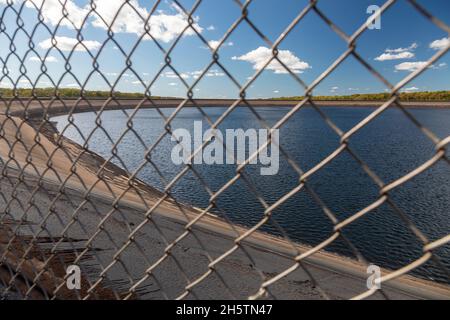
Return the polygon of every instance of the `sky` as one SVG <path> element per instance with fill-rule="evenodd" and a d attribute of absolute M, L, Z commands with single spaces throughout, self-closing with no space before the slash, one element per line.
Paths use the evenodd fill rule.
<path fill-rule="evenodd" d="M 131 0 L 127 3 L 121 0 L 0 0 L 0 62 L 2 69 L 0 76 L 0 87 L 44 87 L 77 88 L 81 86 L 87 90 L 113 90 L 125 92 L 144 92 L 151 83 L 150 94 L 160 96 L 186 97 L 187 87 L 166 64 L 164 50 L 169 50 L 188 23 L 185 12 L 195 8 L 193 15 L 195 31 L 189 28 L 178 41 L 170 56 L 171 63 L 188 86 L 197 82 L 192 92 L 196 98 L 238 98 L 240 89 L 217 64 L 210 66 L 213 59 L 213 51 L 233 24 L 241 18 L 242 10 L 235 0 L 202 0 L 198 6 L 194 0 L 178 0 L 182 8 L 172 1 Z M 449 43 L 449 35 L 426 19 L 405 0 L 399 0 L 381 16 L 380 29 L 367 30 L 356 42 L 357 51 L 368 63 L 393 84 L 402 80 Z M 307 85 L 315 81 L 347 48 L 346 43 L 312 10 L 299 22 L 279 45 L 279 59 Z M 218 52 L 218 58 L 221 64 L 240 85 L 245 85 L 272 56 L 268 45 L 244 20 L 223 42 Z M 254 0 L 248 7 L 248 18 L 266 38 L 274 43 L 309 2 L 308 0 Z M 384 92 L 387 88 L 355 59 L 351 56 L 314 90 L 313 95 L 339 95 Z M 383 0 L 318 0 L 317 8 L 349 36 L 368 20 L 367 8 L 371 5 L 383 5 Z M 304 88 L 278 63 L 272 62 L 251 85 L 245 93 L 248 98 L 261 98 L 304 95 Z M 449 72 L 450 56 L 448 52 L 419 77 L 404 88 L 406 92 L 450 90 Z M 418 1 L 446 24 L 450 26 L 450 1 L 446 0 Z M 148 23 L 151 36 L 146 35 L 145 21 L 151 13 Z M 81 44 L 77 39 L 80 33 L 84 39 Z M 202 41 L 197 33 L 201 35 L 209 45 Z M 197 81 L 202 72 L 205 77 Z"/>

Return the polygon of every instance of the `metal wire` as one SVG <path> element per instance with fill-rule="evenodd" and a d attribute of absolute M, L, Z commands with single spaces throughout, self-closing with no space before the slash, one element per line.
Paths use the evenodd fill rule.
<path fill-rule="evenodd" d="M 97 299 L 101 298 L 136 299 L 150 280 L 154 282 L 162 299 L 202 298 L 202 284 L 214 278 L 229 298 L 241 296 L 230 286 L 221 266 L 238 253 L 253 265 L 259 277 L 259 288 L 247 296 L 251 299 L 284 298 L 271 289 L 301 267 L 322 298 L 331 298 L 307 262 L 339 239 L 343 240 L 364 266 L 370 264 L 346 235 L 348 227 L 383 205 L 388 205 L 423 246 L 421 257 L 397 270 L 385 274 L 379 281 L 383 286 L 432 260 L 447 276 L 450 272 L 440 261 L 436 251 L 450 242 L 450 234 L 431 242 L 410 219 L 408 213 L 396 206 L 391 194 L 409 181 L 440 163 L 450 164 L 446 153 L 450 137 L 441 140 L 410 113 L 399 99 L 400 91 L 448 52 L 450 45 L 440 50 L 423 65 L 396 84 L 391 84 L 358 53 L 356 43 L 369 27 L 365 23 L 351 35 L 345 33 L 318 8 L 319 0 L 311 0 L 273 43 L 252 21 L 251 5 L 254 1 L 233 1 L 242 13 L 231 25 L 217 46 L 213 49 L 196 26 L 195 15 L 203 0 L 197 0 L 191 8 L 186 8 L 177 0 L 173 1 L 186 18 L 186 25 L 167 49 L 152 33 L 149 23 L 162 1 L 156 1 L 146 17 L 135 8 L 132 1 L 124 1 L 109 25 L 97 9 L 95 1 L 90 1 L 90 7 L 80 26 L 70 19 L 67 1 L 58 0 L 62 12 L 60 21 L 53 26 L 45 21 L 43 7 L 46 1 L 7 1 L 3 6 L 0 22 L 0 34 L 8 39 L 9 53 L 0 60 L 3 66 L 0 81 L 10 81 L 14 86 L 13 97 L 0 97 L 3 111 L 0 118 L 0 140 L 9 150 L 6 158 L 0 158 L 1 173 L 0 183 L 8 188 L 0 193 L 0 235 L 4 234 L 7 241 L 0 241 L 0 297 L 7 298 L 13 291 L 25 299 L 35 298 L 38 291 L 43 299 Z M 305 106 L 312 106 L 340 140 L 339 146 L 312 168 L 305 172 L 280 145 L 281 154 L 299 178 L 298 183 L 291 191 L 269 204 L 259 192 L 247 170 L 251 162 L 272 143 L 272 137 L 236 169 L 235 176 L 215 192 L 193 165 L 187 165 L 171 179 L 165 176 L 152 159 L 158 146 L 168 137 L 176 140 L 172 128 L 173 122 L 184 108 L 191 107 L 197 109 L 212 129 L 217 129 L 232 112 L 243 105 L 255 115 L 262 127 L 273 131 L 281 128 Z M 394 181 L 384 182 L 351 148 L 352 138 L 389 108 L 398 108 L 435 146 L 435 154 L 420 166 Z M 349 57 L 353 57 L 371 74 L 388 88 L 390 97 L 368 116 L 348 131 L 343 131 L 323 112 L 314 99 L 313 90 Z M 279 58 L 279 46 L 306 16 L 315 14 L 346 43 L 346 50 L 318 77 L 309 85 Z M 308 180 L 345 153 L 355 160 L 379 189 L 378 199 L 341 221 L 314 190 Z M 297 82 L 304 97 L 271 127 L 251 101 L 246 98 L 247 91 L 266 69 L 275 62 L 282 66 L 293 80 Z M 276 222 L 275 211 L 295 196 L 307 192 L 335 228 L 317 245 L 303 251 Z M 219 51 L 241 25 L 247 25 L 271 50 L 273 56 L 242 85 L 220 60 Z M 212 68 L 217 68 L 227 76 L 236 87 L 240 98 L 229 105 L 219 118 L 213 121 L 195 97 L 195 89 Z M 218 198 L 230 196 L 225 192 L 238 183 L 243 183 L 263 207 L 263 219 L 248 228 L 236 226 L 217 203 Z M 192 32 L 211 52 L 211 60 L 190 86 L 172 63 L 172 53 L 186 32 Z M 253 238 L 260 236 L 262 227 L 273 223 L 281 235 L 289 255 L 285 255 L 290 263 L 274 274 L 269 275 L 255 263 Z M 169 117 L 150 93 L 158 78 L 167 70 L 173 72 L 186 89 L 186 98 L 178 102 Z M 152 81 L 145 82 L 132 64 L 132 56 L 145 37 L 150 38 L 164 57 L 160 68 Z M 127 53 L 116 38 L 112 25 L 124 8 L 131 9 L 142 21 L 144 32 Z M 211 198 L 205 208 L 195 210 L 177 201 L 173 191 L 182 178 L 192 173 Z M 136 115 L 146 104 L 158 111 L 165 129 L 151 146 L 147 145 L 133 124 Z M 86 182 L 80 168 L 87 157 L 96 157 L 88 148 L 95 132 L 101 132 L 112 145 L 110 158 L 101 159 L 93 180 Z M 228 249 L 212 253 L 200 228 L 218 212 L 228 229 Z M 35 91 L 39 79 L 46 78 L 57 89 L 69 75 L 82 89 L 74 102 L 61 97 L 57 92 L 48 100 L 38 97 Z M 132 108 L 115 94 L 119 79 L 126 73 L 132 73 L 144 87 L 145 97 L 134 103 Z M 109 44 L 116 46 L 126 66 L 113 83 L 100 69 L 102 53 Z M 82 30 L 91 16 L 99 17 L 106 26 L 106 38 L 96 53 L 85 45 Z M 146 151 L 145 156 L 134 170 L 129 170 L 117 149 L 131 133 Z M 41 141 L 50 138 L 46 133 L 54 105 L 62 106 L 68 116 L 68 124 L 56 137 L 51 148 Z M 144 187 L 137 177 L 145 166 L 151 166 L 160 177 L 165 188 L 150 200 L 142 191 Z M 189 238 L 205 253 L 206 260 L 199 265 L 194 275 L 177 252 Z M 115 138 L 102 124 L 101 115 L 113 106 L 126 116 L 126 129 Z M 109 88 L 110 95 L 99 108 L 93 105 L 98 103 L 84 93 L 93 75 L 100 75 Z M 82 47 L 92 61 L 92 67 L 84 82 L 80 81 L 70 61 L 77 47 Z M 70 265 L 80 265 L 89 276 L 84 278 L 84 290 L 71 292 L 66 289 L 67 274 L 63 272 Z M 177 210 L 183 220 L 182 229 L 170 236 L 158 215 L 164 206 Z M 68 54 L 58 49 L 57 36 L 60 26 L 71 24 L 76 33 L 77 42 Z M 95 113 L 95 128 L 87 134 L 78 128 L 73 115 L 82 105 Z M 150 226 L 158 236 L 162 250 L 158 256 L 151 255 L 138 239 Z M 121 238 L 107 227 L 116 219 L 127 222 L 129 210 L 140 211 L 136 222 L 127 226 L 128 234 Z M 54 49 L 65 59 L 64 73 L 57 79 L 48 71 L 46 60 Z M 46 30 L 54 41 L 43 57 L 35 48 L 34 38 L 39 28 Z M 408 0 L 413 9 L 450 36 L 450 27 L 432 15 L 415 0 Z M 173 295 L 172 285 L 160 272 L 170 264 L 170 269 L 181 273 L 183 280 L 182 289 Z M 31 55 L 36 55 L 41 61 L 40 75 L 34 84 L 24 63 Z M 31 30 L 26 28 L 22 13 L 28 5 L 38 11 L 39 21 Z M 84 144 L 74 152 L 64 134 L 72 127 L 83 137 Z M 21 78 L 31 82 L 33 90 L 30 98 L 21 97 L 18 89 Z M 44 171 L 34 163 L 33 154 L 42 150 L 48 158 Z M 5 66 L 12 60 L 20 61 L 19 76 L 14 80 Z M 135 275 L 131 252 L 137 252 L 145 268 Z M 111 177 L 110 166 L 116 160 L 124 170 L 122 177 Z M 62 174 L 55 159 L 60 156 L 70 160 L 66 174 Z M 17 48 L 18 35 L 27 37 L 28 50 L 22 54 Z M 369 298 L 379 290 L 361 290 L 353 299 Z M 78 228 L 85 237 L 76 242 L 70 237 L 72 228 Z M 106 243 L 111 254 L 105 255 L 95 249 L 98 242 Z M 89 225 L 83 220 L 86 207 L 96 215 Z M 35 131 L 31 140 L 25 140 L 22 134 L 32 126 Z M 397 0 L 389 0 L 380 8 L 383 15 Z M 191 160 L 207 146 L 206 142 L 191 154 Z M 96 269 L 86 270 L 85 259 L 96 265 Z M 17 135 L 8 138 L 6 130 L 12 126 Z M 60 216 L 61 200 L 69 218 Z M 110 180 L 117 179 L 123 187 L 117 189 Z M 30 223 L 30 216 L 38 214 L 37 223 Z M 14 30 L 5 21 L 15 18 Z M 131 195 L 136 200 L 133 205 L 126 200 Z M 16 153 L 23 150 L 22 163 Z M 38 203 L 41 196 L 46 199 L 45 204 Z M 119 277 L 122 281 L 119 286 L 115 285 Z M 42 238 L 48 239 L 43 247 Z M 389 295 L 381 291 L 386 299 Z"/>

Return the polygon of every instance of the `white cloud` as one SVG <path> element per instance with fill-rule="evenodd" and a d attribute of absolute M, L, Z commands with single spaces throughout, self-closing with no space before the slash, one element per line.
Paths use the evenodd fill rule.
<path fill-rule="evenodd" d="M 167 85 L 171 86 L 177 86 L 178 84 L 174 82 L 172 82 Z"/>
<path fill-rule="evenodd" d="M 408 59 L 413 58 L 415 57 L 414 53 L 406 51 L 404 52 L 398 53 L 392 54 L 394 53 L 384 53 L 374 59 L 377 61 L 395 60 L 404 59 Z"/>
<path fill-rule="evenodd" d="M 450 38 L 445 38 L 444 36 L 444 38 L 437 40 L 434 41 L 428 46 L 432 49 L 437 50 L 441 50 L 445 48 L 450 45 Z"/>
<path fill-rule="evenodd" d="M 260 47 L 246 54 L 238 57 L 236 56 L 232 57 L 232 60 L 237 60 L 249 62 L 253 65 L 253 69 L 258 70 L 262 69 L 267 62 L 273 55 L 272 50 L 266 47 Z M 278 57 L 292 72 L 297 73 L 302 73 L 305 69 L 311 68 L 309 64 L 301 60 L 297 57 L 289 50 L 279 50 Z M 271 70 L 278 74 L 285 74 L 289 72 L 276 60 L 272 60 L 266 68 L 267 70 Z"/>
<path fill-rule="evenodd" d="M 63 85 L 63 87 L 70 88 L 80 88 L 80 86 L 76 83 L 71 83 L 69 84 Z"/>
<path fill-rule="evenodd" d="M 46 58 L 45 59 L 46 64 L 47 62 L 51 63 L 54 62 L 58 62 L 57 58 L 56 58 L 52 56 L 49 56 Z M 39 57 L 33 56 L 34 57 L 30 57 L 28 60 L 32 62 L 42 62 L 42 61 Z"/>
<path fill-rule="evenodd" d="M 198 79 L 203 72 L 200 70 L 196 71 L 194 71 L 190 73 L 194 79 Z"/>
<path fill-rule="evenodd" d="M 278 90 L 274 90 L 273 92 L 277 94 L 277 93 L 281 92 Z"/>
<path fill-rule="evenodd" d="M 336 90 L 339 90 L 339 87 L 337 86 L 335 86 L 331 88 L 330 91 L 330 92 L 334 93 L 338 91 Z"/>
<path fill-rule="evenodd" d="M 131 84 L 136 85 L 145 85 L 147 86 L 149 82 L 147 81 L 142 81 L 144 82 L 138 81 L 134 81 L 132 82 L 131 83 Z"/>
<path fill-rule="evenodd" d="M 176 79 L 180 77 L 175 73 L 176 72 L 170 71 L 168 71 L 160 75 L 163 77 L 170 78 L 174 78 Z M 190 78 L 190 75 L 187 73 L 179 73 L 179 74 L 181 78 L 186 79 Z"/>
<path fill-rule="evenodd" d="M 5 87 L 10 88 L 12 87 L 12 84 L 6 81 L 1 81 L 0 84 L 1 87 Z"/>
<path fill-rule="evenodd" d="M 377 61 L 384 61 L 391 60 L 408 59 L 413 58 L 416 56 L 415 55 L 412 51 L 416 49 L 418 47 L 417 43 L 412 43 L 409 47 L 405 48 L 387 49 L 384 52 L 384 53 L 374 59 Z"/>
<path fill-rule="evenodd" d="M 418 46 L 418 44 L 416 43 L 412 43 L 409 47 L 405 48 L 390 49 L 386 49 L 385 52 L 388 53 L 398 53 L 410 51 L 415 50 Z"/>
<path fill-rule="evenodd" d="M 37 86 L 50 86 L 53 84 L 49 81 L 38 80 L 40 81 L 38 82 Z"/>
<path fill-rule="evenodd" d="M 80 43 L 77 39 L 61 36 L 55 36 L 54 39 L 56 43 L 56 47 L 62 51 L 72 51 L 72 50 L 81 52 L 82 51 L 86 51 L 86 47 L 89 50 L 96 50 L 100 48 L 102 44 L 97 41 L 93 41 L 85 40 Z M 39 46 L 43 49 L 49 49 L 53 47 L 52 41 L 51 37 L 39 43 Z"/>
<path fill-rule="evenodd" d="M 208 32 L 209 31 L 213 31 L 216 30 L 216 29 L 214 25 L 211 25 L 207 27 Z"/>
<path fill-rule="evenodd" d="M 212 41 L 208 41 L 209 46 L 213 49 L 215 50 L 219 45 L 220 43 L 220 41 L 216 40 L 210 40 Z M 234 46 L 234 43 L 230 41 L 231 42 L 226 42 L 221 45 L 221 48 L 225 47 L 229 47 Z M 208 47 L 204 47 L 205 49 L 209 49 Z"/>
<path fill-rule="evenodd" d="M 74 25 L 77 29 L 81 28 L 84 19 L 89 12 L 89 7 L 87 6 L 84 8 L 79 7 L 73 0 L 67 0 L 63 1 L 57 0 L 28 0 L 25 4 L 27 8 L 31 8 L 39 10 L 43 18 L 45 23 L 55 25 L 59 24 L 63 26 L 74 29 Z M 67 18 L 64 19 L 63 8 L 67 14 Z"/>
<path fill-rule="evenodd" d="M 96 27 L 108 30 L 110 26 L 112 31 L 116 33 L 130 33 L 140 36 L 145 33 L 145 23 L 148 17 L 149 12 L 146 8 L 141 6 L 138 0 L 130 0 L 124 5 L 124 0 L 92 0 L 84 6 L 80 6 L 73 0 L 28 0 L 25 4 L 27 8 L 38 10 L 42 16 L 45 23 L 53 25 L 59 25 L 72 29 L 79 29 L 83 26 L 90 24 Z M 150 33 L 155 39 L 168 43 L 178 36 L 189 25 L 187 15 L 177 6 L 174 3 L 171 7 L 176 11 L 172 14 L 166 13 L 161 10 L 151 16 L 148 22 Z M 198 25 L 198 17 L 194 17 L 195 22 L 193 25 L 200 34 L 204 29 Z M 182 35 L 189 36 L 195 35 L 195 32 L 189 27 Z M 95 12 L 91 12 L 91 5 L 95 6 Z M 149 40 L 150 36 L 145 36 L 144 39 Z M 0 0 L 0 3 L 6 3 L 5 0 Z M 20 3 L 25 0 L 15 0 Z M 63 16 L 65 11 L 66 17 Z"/>
<path fill-rule="evenodd" d="M 206 77 L 220 77 L 225 76 L 225 73 L 222 72 L 218 70 L 214 69 L 212 70 L 210 70 L 206 73 Z"/>
<path fill-rule="evenodd" d="M 31 85 L 31 82 L 27 79 L 22 79 L 17 83 L 21 84 L 26 85 Z"/>
<path fill-rule="evenodd" d="M 196 71 L 179 73 L 179 74 L 183 79 L 187 79 L 191 78 L 198 79 L 203 72 L 204 71 L 198 70 Z M 206 72 L 205 77 L 220 77 L 225 76 L 225 73 L 220 71 L 216 69 L 213 69 Z M 179 76 L 172 71 L 168 71 L 161 74 L 161 77 L 163 77 L 171 79 L 179 79 Z"/>
<path fill-rule="evenodd" d="M 112 23 L 112 31 L 116 33 L 131 33 L 140 36 L 145 33 L 145 21 L 149 14 L 148 10 L 140 5 L 137 0 L 130 0 L 125 6 L 123 0 L 94 0 L 98 14 L 104 19 L 101 19 L 97 16 L 92 23 L 93 26 L 107 30 Z M 167 14 L 161 11 L 151 16 L 148 22 L 150 33 L 155 39 L 166 43 L 171 41 L 181 34 L 181 33 L 188 25 L 188 18 L 181 9 L 175 5 L 171 6 L 176 10 L 176 14 Z M 183 35 L 190 36 L 196 34 L 192 28 L 188 28 Z M 202 32 L 204 30 L 197 24 L 198 18 L 193 18 L 197 21 L 193 25 L 198 32 Z M 150 36 L 145 36 L 144 39 L 150 39 Z"/>
<path fill-rule="evenodd" d="M 413 87 L 405 88 L 401 91 L 408 92 L 412 92 L 417 91 L 420 89 L 414 86 Z"/>
<path fill-rule="evenodd" d="M 395 66 L 395 69 L 398 71 L 408 71 L 412 72 L 417 70 L 421 68 L 426 65 L 427 62 L 425 61 L 420 61 L 416 62 L 405 62 Z M 432 65 L 427 68 L 434 69 L 439 69 L 444 67 L 448 65 L 445 63 L 441 63 L 436 66 L 437 65 Z"/>
<path fill-rule="evenodd" d="M 427 63 L 426 61 L 418 61 L 416 62 L 404 62 L 395 66 L 395 69 L 398 71 L 407 71 L 411 72 L 415 71 L 424 67 Z"/>

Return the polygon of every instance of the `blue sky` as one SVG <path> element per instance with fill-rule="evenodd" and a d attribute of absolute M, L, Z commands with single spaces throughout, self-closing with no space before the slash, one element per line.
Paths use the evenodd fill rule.
<path fill-rule="evenodd" d="M 115 90 L 130 92 L 144 92 L 144 83 L 149 84 L 164 65 L 164 56 L 155 41 L 167 50 L 186 23 L 186 16 L 170 1 L 161 1 L 155 8 L 155 1 L 130 1 L 144 17 L 154 8 L 150 31 L 154 39 L 145 36 L 129 58 L 132 69 L 127 69 L 127 61 L 119 47 L 128 55 L 132 51 L 143 32 L 143 24 L 137 13 L 126 4 L 112 26 L 116 43 L 109 40 L 104 47 L 100 47 L 108 38 L 106 24 L 112 22 L 115 13 L 123 0 L 93 0 L 104 21 L 89 11 L 89 0 L 66 0 L 67 17 L 55 31 L 55 27 L 62 17 L 60 0 L 27 0 L 0 0 L 0 10 L 5 29 L 0 31 L 0 55 L 2 67 L 0 87 L 31 87 L 30 82 L 40 87 L 48 87 L 52 85 L 47 74 L 61 86 L 75 88 L 82 84 L 89 90 L 109 90 L 109 85 L 115 85 Z M 398 0 L 382 17 L 380 30 L 367 30 L 357 42 L 357 51 L 377 70 L 392 83 L 398 82 L 448 44 L 448 35 L 431 23 L 404 0 Z M 303 81 L 310 84 L 336 59 L 346 50 L 346 43 L 314 12 L 309 12 L 280 45 L 280 59 L 292 68 Z M 270 54 L 266 44 L 244 20 L 230 36 L 219 51 L 219 60 L 240 84 L 246 83 Z M 325 95 L 382 92 L 387 88 L 353 58 L 349 58 L 314 90 L 314 95 Z M 249 18 L 265 36 L 274 41 L 309 2 L 305 0 L 255 0 L 248 6 Z M 222 38 L 229 28 L 242 15 L 239 6 L 232 0 L 204 0 L 194 13 L 196 29 L 211 45 Z M 171 55 L 172 64 L 188 84 L 192 84 L 213 58 L 211 50 L 190 30 L 179 42 Z M 317 7 L 347 34 L 351 34 L 368 19 L 367 7 L 374 4 L 382 5 L 385 1 L 369 0 L 320 0 Z M 256 98 L 303 95 L 304 89 L 275 62 L 249 88 L 246 96 Z M 237 98 L 239 91 L 218 66 L 214 64 L 194 89 L 195 97 Z M 450 90 L 449 72 L 450 54 L 447 54 L 404 89 L 408 91 Z M 186 97 L 186 87 L 167 67 L 150 88 L 152 95 Z M 418 1 L 440 19 L 450 26 L 450 2 L 446 0 Z M 85 47 L 78 45 L 76 52 L 70 53 L 76 43 L 76 31 L 89 13 L 82 30 Z M 109 84 L 94 70 L 92 56 L 97 56 L 98 68 L 105 76 Z M 36 6 L 41 7 L 45 24 L 38 24 Z M 191 10 L 195 0 L 179 1 L 186 10 Z M 69 56 L 70 71 L 75 77 L 66 72 L 65 59 Z M 57 47 L 52 46 L 51 32 L 55 34 Z M 32 36 L 33 51 L 29 51 L 30 40 L 26 33 Z M 47 69 L 42 69 L 41 61 L 45 56 Z M 17 12 L 21 13 L 22 20 L 17 20 Z M 14 2 L 12 7 L 6 4 Z"/>

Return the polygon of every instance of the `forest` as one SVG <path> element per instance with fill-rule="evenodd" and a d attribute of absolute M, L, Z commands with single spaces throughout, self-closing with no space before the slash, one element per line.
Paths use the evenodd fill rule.
<path fill-rule="evenodd" d="M 141 99 L 146 96 L 142 93 L 136 93 L 113 91 L 92 91 L 69 88 L 53 89 L 55 88 L 37 88 L 33 89 L 25 88 L 10 89 L 6 88 L 0 88 L 0 99 L 10 99 L 14 97 L 19 98 L 51 98 L 55 97 L 62 98 L 108 98 L 110 97 L 128 99 Z M 390 93 L 370 93 L 368 94 L 362 94 L 323 96 L 314 96 L 314 100 L 319 101 L 385 101 L 390 98 Z M 399 94 L 401 101 L 439 101 L 450 102 L 450 91 L 425 91 L 423 92 L 417 92 L 409 93 L 403 92 Z M 272 98 L 268 100 L 292 100 L 296 101 L 305 99 L 303 96 L 285 97 Z M 152 99 L 169 99 L 172 97 L 165 97 L 151 96 Z"/>

